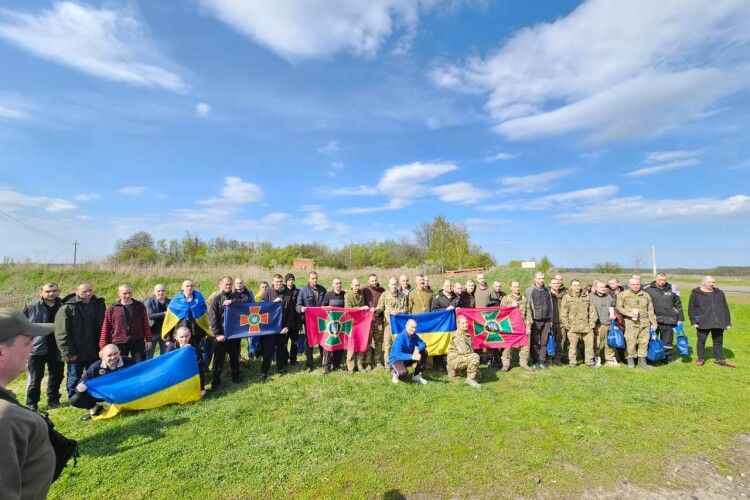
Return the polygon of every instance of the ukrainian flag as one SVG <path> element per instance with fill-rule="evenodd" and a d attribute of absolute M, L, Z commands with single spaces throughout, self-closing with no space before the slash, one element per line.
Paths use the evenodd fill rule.
<path fill-rule="evenodd" d="M 197 325 L 207 334 L 211 335 L 208 319 L 208 309 L 204 298 L 199 291 L 194 290 L 193 295 L 193 300 L 188 302 L 181 291 L 174 296 L 169 303 L 164 320 L 161 333 L 162 338 L 166 338 L 179 322 L 191 315 Z"/>
<path fill-rule="evenodd" d="M 414 319 L 417 324 L 417 334 L 427 346 L 427 351 L 429 355 L 440 355 L 447 354 L 452 332 L 456 331 L 456 320 L 454 310 L 442 310 L 438 311 L 410 314 L 399 314 L 390 316 L 390 323 L 393 336 L 405 331 L 406 323 L 409 319 Z"/>
<path fill-rule="evenodd" d="M 111 418 L 123 410 L 140 410 L 154 408 L 174 403 L 184 404 L 200 399 L 200 382 L 195 348 L 189 345 L 171 352 L 90 380 L 85 382 L 88 390 L 91 395 L 111 404 L 106 411 L 95 418 Z"/>

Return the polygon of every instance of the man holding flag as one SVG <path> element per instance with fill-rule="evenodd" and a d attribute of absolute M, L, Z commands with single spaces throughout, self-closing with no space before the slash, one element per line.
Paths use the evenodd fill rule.
<path fill-rule="evenodd" d="M 530 336 L 531 330 L 531 317 L 527 299 L 520 293 L 520 284 L 517 280 L 510 283 L 511 293 L 505 296 L 501 301 L 501 307 L 517 307 L 523 316 L 526 327 L 527 340 Z M 528 364 L 530 348 L 528 344 L 520 348 L 519 355 L 519 364 L 522 369 L 526 371 L 534 371 Z M 511 348 L 504 348 L 502 355 L 502 371 L 506 372 L 510 370 L 511 366 Z"/>
<path fill-rule="evenodd" d="M 239 361 L 240 349 L 240 339 L 227 339 L 224 333 L 224 315 L 225 307 L 234 304 L 244 303 L 247 299 L 241 294 L 233 289 L 234 281 L 232 277 L 226 276 L 219 281 L 220 293 L 215 296 L 210 305 L 209 312 L 209 324 L 214 340 L 214 356 L 212 372 L 212 390 L 216 390 L 221 385 L 221 375 L 225 358 L 228 352 L 229 357 L 232 383 L 240 383 L 240 365 Z"/>
<path fill-rule="evenodd" d="M 282 302 L 282 329 L 276 334 L 261 336 L 262 353 L 261 374 L 261 380 L 266 380 L 269 372 L 274 351 L 276 355 L 276 360 L 277 372 L 280 374 L 285 374 L 288 357 L 287 348 L 287 337 L 289 330 L 289 326 L 294 320 L 294 306 L 292 303 L 292 295 L 288 288 L 286 287 L 280 274 L 275 274 L 272 283 L 272 287 L 266 290 L 261 298 L 262 302 Z"/>
<path fill-rule="evenodd" d="M 301 290 L 298 296 L 296 304 L 296 311 L 304 317 L 305 310 L 309 307 L 320 307 L 326 294 L 326 288 L 318 284 L 318 274 L 314 271 L 308 272 L 308 285 Z M 306 367 L 308 372 L 313 372 L 313 347 L 308 345 L 306 352 Z M 321 358 L 323 357 L 323 350 L 319 347 Z"/>
<path fill-rule="evenodd" d="M 390 352 L 393 340 L 391 325 L 391 314 L 401 314 L 407 312 L 407 299 L 399 287 L 398 280 L 394 277 L 389 278 L 389 290 L 381 294 L 375 311 L 382 311 L 384 318 L 383 349 L 383 357 L 385 364 L 383 367 L 387 370 L 389 369 L 389 362 Z"/>

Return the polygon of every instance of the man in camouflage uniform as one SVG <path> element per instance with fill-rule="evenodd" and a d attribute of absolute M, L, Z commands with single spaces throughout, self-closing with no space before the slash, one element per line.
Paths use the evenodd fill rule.
<path fill-rule="evenodd" d="M 528 364 L 530 349 L 531 314 L 527 298 L 521 293 L 519 281 L 514 281 L 510 283 L 511 293 L 503 297 L 500 304 L 501 307 L 518 307 L 524 320 L 526 327 L 527 345 L 520 348 L 519 355 L 519 364 L 521 368 L 527 371 L 534 371 Z M 511 367 L 511 348 L 504 348 L 502 355 L 502 371 L 508 372 Z"/>
<path fill-rule="evenodd" d="M 448 375 L 452 378 L 456 376 L 456 372 L 465 370 L 467 375 L 466 379 L 466 383 L 472 387 L 476 388 L 480 388 L 480 384 L 476 381 L 479 376 L 478 367 L 480 363 L 480 355 L 474 352 L 473 343 L 471 336 L 468 332 L 468 322 L 466 316 L 458 316 L 457 321 L 457 329 L 453 336 L 449 345 L 447 357 L 447 369 Z"/>
<path fill-rule="evenodd" d="M 389 289 L 385 292 L 381 294 L 377 306 L 375 310 L 383 313 L 384 319 L 383 342 L 383 353 L 385 362 L 384 369 L 389 371 L 389 360 L 392 343 L 392 333 L 390 323 L 390 314 L 401 314 L 407 312 L 407 300 L 405 295 L 400 291 L 398 280 L 394 277 L 389 278 Z"/>
<path fill-rule="evenodd" d="M 628 281 L 628 290 L 618 294 L 616 300 L 616 310 L 622 315 L 625 325 L 625 336 L 627 348 L 627 361 L 629 369 L 635 368 L 635 358 L 637 357 L 639 366 L 646 369 L 651 369 L 646 360 L 649 337 L 649 327 L 657 329 L 657 320 L 650 295 L 641 289 L 641 280 L 635 276 Z"/>
<path fill-rule="evenodd" d="M 550 281 L 550 292 L 554 303 L 553 308 L 553 329 L 555 334 L 556 344 L 556 354 L 553 360 L 553 364 L 562 365 L 563 354 L 567 345 L 567 333 L 561 323 L 560 318 L 560 308 L 562 299 L 564 294 L 562 281 L 556 277 Z"/>
<path fill-rule="evenodd" d="M 408 312 L 411 314 L 431 311 L 432 302 L 434 297 L 433 293 L 426 289 L 425 280 L 425 276 L 419 273 L 416 277 L 417 288 L 411 291 L 408 295 Z"/>
<path fill-rule="evenodd" d="M 386 291 L 380 284 L 376 274 L 370 274 L 368 278 L 368 286 L 363 289 L 363 293 L 365 300 L 365 304 L 373 311 L 373 315 L 370 330 L 370 346 L 366 354 L 365 365 L 366 370 L 380 366 L 387 366 L 388 360 L 382 360 L 383 346 L 383 335 L 384 321 L 382 311 L 375 311 L 380 297 Z"/>
<path fill-rule="evenodd" d="M 575 367 L 577 363 L 577 352 L 579 341 L 583 339 L 585 351 L 584 360 L 586 365 L 592 368 L 596 367 L 594 347 L 594 330 L 597 320 L 597 312 L 588 295 L 583 289 L 579 280 L 572 280 L 570 290 L 562 296 L 560 312 L 560 320 L 567 333 L 569 341 L 569 366 Z"/>
<path fill-rule="evenodd" d="M 345 295 L 345 308 L 364 309 L 369 309 L 365 302 L 365 298 L 361 288 L 359 280 L 355 278 L 351 283 L 351 291 Z M 349 374 L 354 373 L 355 367 L 360 372 L 365 371 L 365 367 L 364 363 L 366 355 L 366 352 L 356 352 L 348 350 L 346 359 L 347 367 Z"/>

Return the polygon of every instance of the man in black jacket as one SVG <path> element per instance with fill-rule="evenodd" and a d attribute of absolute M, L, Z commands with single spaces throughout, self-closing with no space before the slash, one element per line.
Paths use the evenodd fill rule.
<path fill-rule="evenodd" d="M 233 290 L 234 283 L 232 277 L 226 276 L 219 281 L 220 292 L 216 295 L 208 306 L 209 324 L 214 341 L 212 376 L 212 390 L 216 390 L 221 385 L 221 375 L 225 358 L 228 352 L 232 382 L 240 383 L 240 365 L 239 361 L 240 349 L 240 339 L 226 339 L 223 328 L 224 314 L 224 308 L 229 305 L 242 303 L 246 300 L 241 294 Z"/>
<path fill-rule="evenodd" d="M 33 350 L 28 362 L 28 381 L 26 393 L 26 406 L 36 412 L 40 398 L 41 383 L 45 373 L 45 365 L 48 371 L 47 392 L 47 409 L 60 407 L 60 388 L 64 374 L 64 365 L 53 335 L 33 337 Z M 57 312 L 62 303 L 59 297 L 59 289 L 56 283 L 47 283 L 39 288 L 39 299 L 26 305 L 23 311 L 24 315 L 33 323 L 53 323 Z"/>
<path fill-rule="evenodd" d="M 701 286 L 692 290 L 689 301 L 688 312 L 691 324 L 697 328 L 697 355 L 696 366 L 702 366 L 705 362 L 705 343 L 709 334 L 712 336 L 714 357 L 716 364 L 727 367 L 736 368 L 735 364 L 726 361 L 723 356 L 723 330 L 731 328 L 731 321 L 729 307 L 724 293 L 715 286 L 716 282 L 715 278 L 711 276 L 705 276 L 702 281 Z"/>
<path fill-rule="evenodd" d="M 301 290 L 297 298 L 296 305 L 296 311 L 300 314 L 304 325 L 304 314 L 307 307 L 320 307 L 327 293 L 325 287 L 318 284 L 318 274 L 314 271 L 308 272 L 308 285 Z M 308 372 L 313 372 L 313 349 L 308 345 L 306 352 L 306 367 Z M 322 359 L 323 356 L 323 349 L 319 345 L 318 349 Z"/>
<path fill-rule="evenodd" d="M 651 297 L 653 303 L 654 311 L 657 317 L 657 329 L 660 339 L 663 341 L 665 349 L 665 364 L 672 361 L 673 344 L 674 330 L 675 326 L 683 324 L 684 316 L 680 297 L 675 293 L 671 284 L 667 282 L 667 276 L 663 273 L 658 273 L 654 281 L 644 289 Z"/>
<path fill-rule="evenodd" d="M 91 364 L 98 360 L 99 340 L 106 307 L 104 299 L 95 296 L 93 286 L 89 283 L 81 283 L 76 288 L 75 293 L 69 295 L 62 299 L 62 304 L 55 317 L 55 337 L 63 362 L 67 363 L 67 377 L 66 384 L 69 399 L 75 394 L 75 389 L 83 374 Z"/>
<path fill-rule="evenodd" d="M 293 366 L 297 365 L 298 345 L 299 334 L 301 329 L 302 320 L 302 316 L 296 312 L 296 305 L 300 290 L 295 287 L 295 276 L 291 273 L 287 273 L 284 279 L 288 293 L 289 293 L 291 306 L 294 310 L 289 312 L 290 316 L 288 325 L 289 329 L 287 336 L 290 342 L 288 354 L 289 364 Z M 286 346 L 284 350 L 286 354 Z"/>
<path fill-rule="evenodd" d="M 285 285 L 280 274 L 276 274 L 273 278 L 272 287 L 266 290 L 261 298 L 261 302 L 282 302 L 282 328 L 278 334 L 266 335 L 261 337 L 262 354 L 261 373 L 261 379 L 266 381 L 274 352 L 276 352 L 276 356 L 277 370 L 280 375 L 286 372 L 287 356 L 286 346 L 291 323 L 296 315 L 295 306 L 292 300 L 292 295 Z"/>

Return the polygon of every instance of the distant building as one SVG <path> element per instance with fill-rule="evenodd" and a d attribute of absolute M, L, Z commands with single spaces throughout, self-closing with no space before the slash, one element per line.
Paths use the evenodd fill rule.
<path fill-rule="evenodd" d="M 299 258 L 295 258 L 293 262 L 292 269 L 305 270 L 309 271 L 314 269 L 314 260 L 312 259 Z"/>
<path fill-rule="evenodd" d="M 524 269 L 535 269 L 536 267 L 536 262 L 534 261 L 522 261 L 521 263 L 521 267 Z"/>

